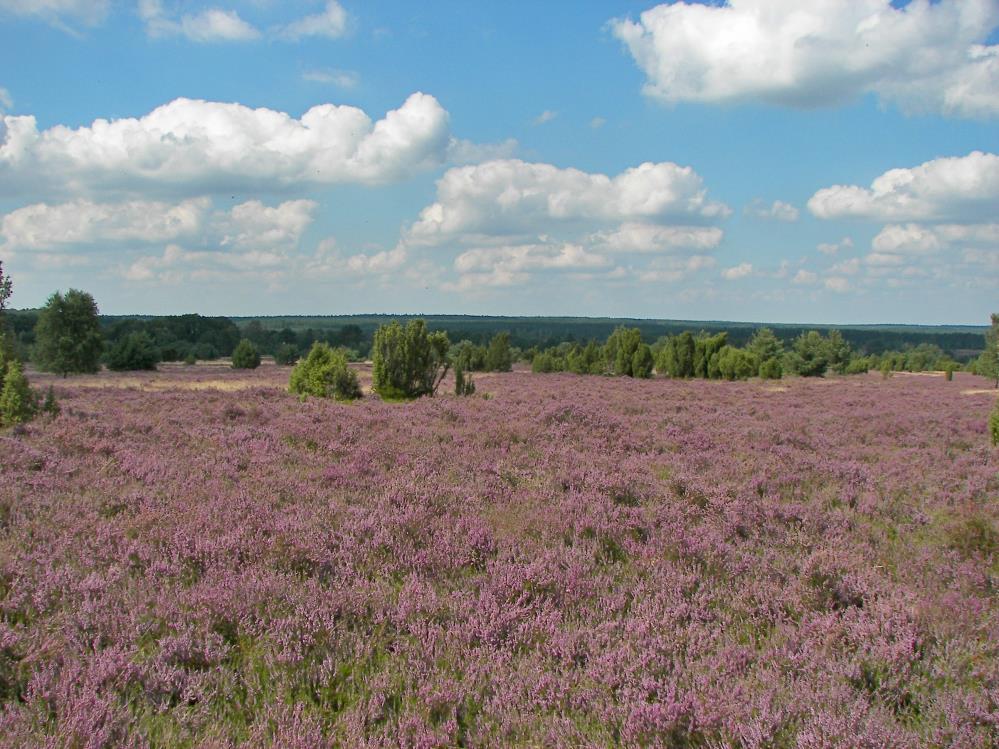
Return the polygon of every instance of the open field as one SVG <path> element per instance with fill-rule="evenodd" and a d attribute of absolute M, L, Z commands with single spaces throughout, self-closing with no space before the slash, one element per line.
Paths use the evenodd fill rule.
<path fill-rule="evenodd" d="M 999 451 L 989 446 L 985 424 L 996 392 L 971 375 L 788 379 L 778 383 L 650 380 L 516 373 L 474 376 L 481 396 L 388 404 L 370 397 L 352 405 L 296 399 L 284 392 L 289 369 L 269 366 L 250 372 L 200 365 L 164 367 L 160 372 L 65 379 L 32 374 L 34 384 L 57 389 L 63 413 L 0 436 L 0 745 L 49 747 L 598 746 L 731 747 L 994 747 L 999 739 Z"/>

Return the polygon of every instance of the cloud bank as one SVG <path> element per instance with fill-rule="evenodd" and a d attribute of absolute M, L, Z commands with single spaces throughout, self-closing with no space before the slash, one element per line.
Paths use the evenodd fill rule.
<path fill-rule="evenodd" d="M 617 18 L 609 23 L 612 33 L 623 42 L 646 78 L 644 94 L 667 103 L 691 101 L 711 103 L 757 101 L 783 106 L 810 108 L 837 105 L 874 92 L 882 101 L 895 103 L 908 112 L 937 112 L 953 116 L 985 118 L 999 116 L 999 46 L 985 44 L 999 22 L 999 5 L 993 0 L 915 0 L 898 9 L 888 0 L 730 0 L 718 6 L 684 2 L 659 5 L 642 13 L 638 21 Z"/>
<path fill-rule="evenodd" d="M 113 190 L 199 194 L 230 190 L 280 190 L 293 187 L 342 183 L 381 184 L 401 179 L 445 162 L 451 142 L 448 113 L 433 96 L 417 92 L 376 122 L 357 107 L 323 104 L 309 109 L 299 120 L 283 112 L 262 108 L 252 109 L 243 105 L 179 98 L 142 117 L 95 121 L 91 126 L 73 129 L 61 125 L 39 132 L 34 116 L 7 116 L 0 117 L 0 193 L 21 195 L 32 192 L 84 194 Z"/>

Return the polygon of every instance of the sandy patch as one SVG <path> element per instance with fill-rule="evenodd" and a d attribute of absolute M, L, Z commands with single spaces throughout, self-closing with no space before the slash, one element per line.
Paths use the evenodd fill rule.
<path fill-rule="evenodd" d="M 963 389 L 960 393 L 966 395 L 989 394 L 995 396 L 999 395 L 999 391 L 995 388 L 972 388 L 968 389 Z"/>

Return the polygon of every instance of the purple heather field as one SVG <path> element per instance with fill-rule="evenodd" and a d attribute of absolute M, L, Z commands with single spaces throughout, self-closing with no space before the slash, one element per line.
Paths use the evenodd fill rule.
<path fill-rule="evenodd" d="M 370 395 L 353 404 L 298 399 L 285 391 L 289 370 L 269 365 L 250 372 L 200 365 L 146 373 L 61 379 L 32 373 L 33 385 L 54 385 L 63 412 L 0 434 L 0 745 L 14 747 L 560 747 L 996 747 L 999 743 L 999 450 L 990 446 L 985 424 L 996 395 L 982 378 L 902 375 L 744 382 L 652 380 L 515 373 L 475 376 L 479 394 L 389 405 Z"/>

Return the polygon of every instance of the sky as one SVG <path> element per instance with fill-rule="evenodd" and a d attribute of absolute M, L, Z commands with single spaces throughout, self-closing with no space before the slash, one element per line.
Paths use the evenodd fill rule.
<path fill-rule="evenodd" d="M 999 307 L 999 0 L 729 0 L 725 2 L 412 2 L 331 0 L 0 0 L 0 262 L 14 283 L 13 307 L 40 307 L 55 290 L 86 289 L 106 314 L 313 315 L 367 313 L 554 315 L 822 323 L 984 324 Z"/>

